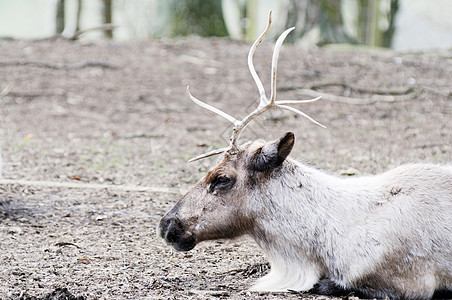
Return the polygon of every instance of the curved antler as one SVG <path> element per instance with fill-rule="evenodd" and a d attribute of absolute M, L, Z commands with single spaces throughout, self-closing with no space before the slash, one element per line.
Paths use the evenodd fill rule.
<path fill-rule="evenodd" d="M 260 102 L 266 101 L 267 99 L 265 94 L 265 90 L 261 81 L 254 67 L 253 61 L 253 57 L 258 45 L 261 43 L 268 33 L 270 29 L 272 21 L 272 11 L 269 12 L 269 17 L 267 25 L 264 31 L 263 32 L 256 40 L 252 45 L 249 51 L 248 57 L 247 62 L 248 60 L 248 64 L 249 70 L 257 86 L 259 92 L 260 98 Z"/>
<path fill-rule="evenodd" d="M 266 98 L 265 90 L 261 81 L 254 67 L 253 58 L 255 51 L 257 47 L 267 35 L 272 23 L 271 14 L 270 10 L 268 23 L 264 31 L 251 46 L 248 56 L 248 66 L 251 74 L 257 86 L 259 92 L 260 100 L 258 107 L 244 118 L 239 120 L 220 110 L 195 98 L 190 94 L 188 85 L 186 90 L 188 98 L 196 104 L 218 115 L 234 124 L 233 131 L 230 139 L 230 143 L 228 147 L 214 150 L 198 156 L 189 160 L 190 162 L 211 156 L 227 152 L 234 154 L 239 151 L 239 147 L 237 141 L 244 128 L 255 118 L 270 109 L 276 107 L 293 112 L 324 128 L 324 126 L 306 114 L 295 108 L 287 105 L 296 104 L 310 103 L 320 99 L 320 97 L 307 100 L 287 100 L 275 101 L 276 97 L 276 82 L 277 66 L 280 50 L 283 42 L 287 36 L 294 28 L 294 27 L 288 29 L 283 32 L 276 41 L 272 57 L 271 92 L 270 99 Z"/>
<path fill-rule="evenodd" d="M 276 84 L 277 66 L 280 50 L 281 47 L 283 42 L 287 36 L 291 31 L 295 29 L 295 26 L 284 31 L 277 40 L 275 44 L 274 50 L 272 58 L 272 66 L 271 71 L 272 69 L 271 84 L 271 91 L 270 102 L 273 103 L 275 102 L 276 94 Z"/>
<path fill-rule="evenodd" d="M 237 125 L 240 121 L 236 119 L 228 114 L 216 108 L 197 99 L 193 96 L 191 94 L 189 90 L 189 86 L 186 87 L 186 92 L 189 99 L 191 100 L 196 104 L 210 111 L 215 113 L 220 116 L 229 121 L 235 125 Z"/>

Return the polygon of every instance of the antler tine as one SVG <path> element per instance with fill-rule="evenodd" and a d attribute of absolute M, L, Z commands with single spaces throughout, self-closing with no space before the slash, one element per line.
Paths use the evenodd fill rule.
<path fill-rule="evenodd" d="M 294 27 L 288 29 L 283 32 L 277 40 L 275 45 L 272 59 L 271 100 L 267 99 L 263 85 L 256 72 L 252 61 L 253 55 L 257 47 L 262 41 L 268 33 L 272 22 L 271 17 L 272 13 L 270 10 L 268 23 L 266 28 L 264 31 L 253 44 L 248 55 L 248 63 L 251 74 L 258 87 L 260 95 L 260 102 L 258 107 L 254 111 L 247 115 L 244 119 L 234 126 L 233 133 L 230 139 L 230 146 L 233 151 L 237 151 L 238 149 L 236 142 L 244 128 L 255 118 L 275 106 L 276 88 L 276 78 L 277 62 L 282 44 L 287 36 L 294 28 Z"/>
<path fill-rule="evenodd" d="M 203 102 L 196 98 L 192 95 L 191 94 L 189 90 L 189 86 L 187 85 L 186 89 L 186 93 L 189 99 L 198 105 L 220 116 L 234 124 L 234 128 L 242 122 L 226 113 L 210 105 Z M 188 162 L 191 162 L 219 154 L 220 154 L 229 150 L 233 147 L 231 143 L 228 147 L 224 148 L 217 149 L 197 156 L 189 160 Z"/>
<path fill-rule="evenodd" d="M 270 11 L 267 26 L 264 31 L 256 40 L 252 45 L 249 51 L 248 58 L 248 66 L 251 74 L 257 86 L 259 92 L 260 98 L 260 103 L 262 103 L 267 102 L 267 98 L 265 94 L 265 90 L 261 81 L 254 67 L 253 61 L 253 57 L 256 49 L 257 47 L 263 40 L 267 35 L 271 26 L 272 20 L 272 11 Z"/>
<path fill-rule="evenodd" d="M 303 100 L 287 100 L 275 101 L 276 97 L 276 87 L 277 67 L 279 55 L 282 44 L 287 36 L 296 27 L 292 27 L 284 31 L 277 40 L 275 44 L 274 49 L 272 60 L 272 65 L 271 88 L 271 93 L 269 103 L 268 103 L 270 107 L 276 106 L 277 107 L 288 110 L 297 114 L 307 119 L 317 125 L 321 127 L 326 128 L 325 126 L 315 120 L 305 113 L 295 108 L 286 105 L 293 104 L 299 104 L 315 102 L 322 97 L 318 97 L 313 99 Z"/>
<path fill-rule="evenodd" d="M 220 154 L 225 152 L 231 149 L 230 145 L 229 147 L 217 149 L 211 151 L 197 156 L 193 158 L 188 161 L 189 163 L 195 161 L 212 156 Z"/>
<path fill-rule="evenodd" d="M 190 94 L 189 87 L 188 85 L 186 88 L 186 91 L 188 98 L 196 104 L 220 116 L 229 121 L 235 125 L 237 125 L 240 121 L 226 113 L 214 107 L 199 100 Z"/>
<path fill-rule="evenodd" d="M 248 64 L 250 72 L 257 86 L 260 97 L 260 101 L 258 107 L 241 120 L 239 120 L 220 110 L 195 98 L 190 93 L 188 85 L 186 91 L 188 98 L 196 104 L 220 116 L 234 124 L 233 130 L 228 147 L 213 150 L 190 159 L 189 163 L 200 159 L 227 152 L 231 154 L 237 153 L 240 149 L 237 143 L 238 138 L 245 127 L 255 118 L 267 111 L 275 107 L 288 110 L 305 118 L 317 125 L 325 128 L 327 128 L 303 112 L 287 105 L 309 103 L 314 102 L 320 99 L 320 97 L 307 100 L 283 100 L 275 101 L 276 97 L 276 83 L 277 65 L 280 51 L 282 44 L 287 36 L 294 28 L 294 27 L 288 29 L 283 32 L 276 41 L 272 57 L 271 90 L 270 100 L 266 97 L 263 85 L 254 67 L 253 61 L 253 57 L 257 47 L 268 34 L 272 21 L 272 13 L 270 12 L 267 26 L 262 34 L 258 37 L 249 50 L 248 59 Z"/>
<path fill-rule="evenodd" d="M 323 128 L 325 128 L 327 127 L 315 120 L 311 117 L 305 113 L 295 108 L 285 105 L 277 105 L 277 107 L 288 110 L 297 114 L 307 119 L 313 123 Z"/>
<path fill-rule="evenodd" d="M 311 99 L 303 100 L 279 100 L 275 101 L 276 106 L 277 105 L 281 105 L 298 104 L 302 104 L 315 102 L 322 98 L 321 97 L 321 96 Z"/>
<path fill-rule="evenodd" d="M 277 40 L 275 44 L 274 49 L 272 60 L 272 66 L 271 87 L 271 93 L 270 100 L 269 102 L 273 104 L 275 102 L 276 94 L 276 84 L 277 66 L 280 50 L 283 42 L 287 36 L 291 31 L 295 29 L 295 26 L 284 31 Z"/>

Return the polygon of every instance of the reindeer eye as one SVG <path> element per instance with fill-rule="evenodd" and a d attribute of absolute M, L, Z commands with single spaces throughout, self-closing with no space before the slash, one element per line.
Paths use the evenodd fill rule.
<path fill-rule="evenodd" d="M 216 184 L 220 185 L 224 185 L 229 183 L 232 180 L 225 175 L 221 175 L 216 178 Z"/>
<path fill-rule="evenodd" d="M 232 178 L 227 176 L 223 174 L 216 176 L 210 185 L 209 190 L 212 193 L 219 191 L 227 191 L 233 185 L 234 181 L 235 181 L 233 177 Z"/>

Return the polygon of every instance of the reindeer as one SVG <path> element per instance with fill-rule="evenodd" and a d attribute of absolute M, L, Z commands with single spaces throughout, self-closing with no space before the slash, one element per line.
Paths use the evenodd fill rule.
<path fill-rule="evenodd" d="M 272 58 L 271 95 L 268 99 L 252 62 L 254 52 L 269 30 L 271 23 L 271 13 L 267 27 L 251 47 L 248 57 L 249 68 L 260 94 L 260 105 L 241 121 L 193 97 L 187 88 L 188 99 L 232 122 L 234 126 L 229 146 L 197 156 L 191 161 L 218 154 L 223 154 L 221 162 L 187 192 L 160 221 L 158 231 L 160 236 L 177 251 L 189 251 L 202 241 L 220 239 L 232 239 L 246 234 L 252 237 L 265 253 L 272 269 L 250 289 L 260 291 L 306 291 L 328 295 L 352 292 L 367 297 L 398 299 L 429 299 L 436 292 L 452 292 L 452 165 L 416 164 L 405 165 L 379 175 L 353 178 L 339 178 L 303 164 L 288 157 L 294 145 L 294 133 L 288 132 L 278 139 L 268 142 L 257 140 L 238 146 L 237 141 L 241 132 L 251 120 L 272 108 L 286 109 L 302 116 L 321 126 L 318 122 L 289 105 L 316 101 L 318 99 L 276 101 L 276 75 L 278 55 L 283 41 L 292 28 L 285 31 L 277 40 Z"/>

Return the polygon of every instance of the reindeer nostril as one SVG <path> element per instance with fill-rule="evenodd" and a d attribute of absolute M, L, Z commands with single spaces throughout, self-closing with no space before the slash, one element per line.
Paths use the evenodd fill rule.
<path fill-rule="evenodd" d="M 160 221 L 159 228 L 159 235 L 169 244 L 173 245 L 174 248 L 179 251 L 188 251 L 192 249 L 196 244 L 196 239 L 193 233 L 188 232 L 183 223 L 179 218 L 175 217 L 165 217 Z"/>
<path fill-rule="evenodd" d="M 161 220 L 160 225 L 160 236 L 165 239 L 168 243 L 176 243 L 184 233 L 184 227 L 180 219 L 174 217 L 166 218 L 165 217 Z"/>
<path fill-rule="evenodd" d="M 170 219 L 165 216 L 160 221 L 157 228 L 158 235 L 162 238 L 166 239 L 165 237 L 168 230 L 169 225 L 170 223 Z"/>

